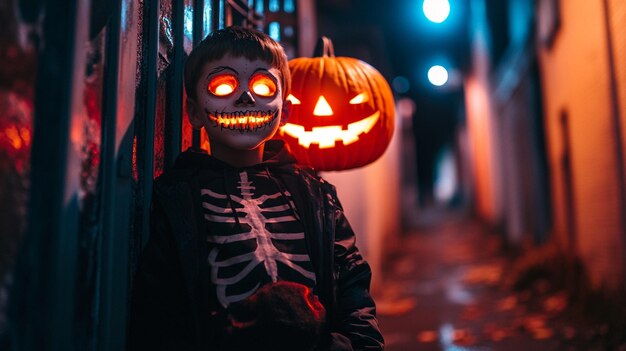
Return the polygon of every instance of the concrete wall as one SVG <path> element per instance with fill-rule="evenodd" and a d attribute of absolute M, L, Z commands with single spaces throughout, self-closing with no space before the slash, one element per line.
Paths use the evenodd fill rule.
<path fill-rule="evenodd" d="M 551 47 L 541 45 L 538 49 L 542 74 L 545 123 L 548 145 L 548 160 L 551 171 L 552 196 L 555 233 L 561 242 L 567 243 L 580 253 L 590 274 L 594 286 L 614 289 L 624 282 L 624 243 L 623 210 L 620 198 L 624 179 L 620 179 L 618 170 L 625 160 L 619 160 L 612 107 L 610 71 L 603 1 L 560 1 L 561 26 Z M 611 1 L 611 25 L 614 34 L 615 58 L 619 61 L 617 75 L 622 105 L 625 101 L 626 91 L 625 63 L 626 53 L 625 21 L 626 5 L 623 1 Z M 624 124 L 624 107 L 622 106 L 622 128 Z M 570 161 L 570 167 L 565 166 L 567 157 Z"/>
<path fill-rule="evenodd" d="M 615 65 L 615 75 L 617 82 L 617 96 L 619 103 L 619 112 L 621 128 L 620 129 L 622 138 L 626 137 L 626 31 L 623 29 L 626 28 L 626 3 L 621 0 L 609 0 L 609 5 L 610 11 L 609 16 L 610 20 L 609 24 L 612 35 L 612 39 L 613 57 Z M 622 164 L 626 164 L 626 142 L 622 142 Z M 626 182 L 626 178 L 622 181 Z"/>
<path fill-rule="evenodd" d="M 558 1 L 560 9 L 556 13 L 559 24 L 551 41 L 543 33 L 547 12 L 537 10 L 537 37 L 533 46 L 522 48 L 518 56 L 538 55 L 543 105 L 543 117 L 550 195 L 549 203 L 552 227 L 550 235 L 563 246 L 582 258 L 595 287 L 614 291 L 624 286 L 626 274 L 626 203 L 624 167 L 626 159 L 626 47 L 626 2 L 617 0 L 608 0 L 608 13 L 604 1 Z M 528 192 L 519 188 L 520 169 L 518 151 L 533 147 L 531 140 L 514 140 L 511 136 L 521 137 L 517 127 L 507 124 L 507 118 L 513 116 L 517 122 L 526 122 L 526 116 L 504 100 L 499 92 L 507 75 L 501 73 L 507 70 L 520 76 L 517 81 L 524 82 L 524 70 L 514 68 L 514 59 L 515 39 L 512 30 L 510 46 L 497 68 L 491 60 L 491 30 L 487 24 L 484 0 L 471 0 L 472 67 L 465 80 L 468 139 L 474 189 L 476 213 L 487 222 L 503 230 L 512 243 L 520 242 L 529 227 L 527 221 L 532 219 L 522 211 L 532 214 L 535 209 L 519 202 Z M 610 30 L 611 41 L 609 46 L 607 26 Z M 538 1 L 539 6 L 551 3 Z"/>
<path fill-rule="evenodd" d="M 468 140 L 470 162 L 472 166 L 471 172 L 474 189 L 475 209 L 476 214 L 488 223 L 495 225 L 502 220 L 501 180 L 500 175 L 499 152 L 494 114 L 490 95 L 491 91 L 490 76 L 491 63 L 489 56 L 489 29 L 486 24 L 486 12 L 484 0 L 471 0 L 471 43 L 472 67 L 464 82 Z"/>

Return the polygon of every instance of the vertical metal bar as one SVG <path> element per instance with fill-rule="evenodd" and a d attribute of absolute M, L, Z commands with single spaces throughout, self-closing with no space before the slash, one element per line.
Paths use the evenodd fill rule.
<path fill-rule="evenodd" d="M 140 223 L 136 223 L 136 230 L 141 231 L 141 244 L 138 250 L 147 242 L 149 235 L 149 213 L 154 173 L 154 143 L 157 87 L 157 70 L 159 35 L 159 0 L 144 1 L 143 18 L 143 45 L 141 76 L 141 82 L 138 93 L 138 103 L 140 111 L 136 122 L 137 130 L 137 162 L 139 190 L 136 198 L 137 208 L 141 211 Z"/>
<path fill-rule="evenodd" d="M 204 24 L 205 0 L 196 0 L 194 3 L 193 24 L 193 47 L 196 47 L 200 43 L 204 36 Z M 200 130 L 193 129 L 192 133 L 192 148 L 199 148 L 201 141 L 201 135 Z M 211 0 L 206 0 L 207 2 Z"/>
<path fill-rule="evenodd" d="M 115 253 L 115 244 L 113 239 L 115 231 L 117 194 L 116 193 L 116 180 L 117 168 L 116 159 L 118 119 L 117 113 L 118 95 L 120 38 L 121 12 L 121 0 L 115 0 L 111 17 L 108 27 L 105 47 L 102 120 L 102 144 L 101 165 L 102 203 L 100 216 L 102 223 L 100 238 L 101 242 L 99 254 L 101 263 L 99 285 L 99 314 L 97 350 L 110 350 L 112 327 L 112 310 L 114 300 L 113 296 L 114 266 L 113 258 Z"/>
<path fill-rule="evenodd" d="M 103 193 L 102 214 L 103 223 L 102 227 L 100 309 L 98 349 L 106 351 L 123 350 L 125 346 L 129 277 L 129 246 L 131 239 L 131 219 L 135 212 L 131 204 L 132 190 L 132 160 L 136 95 L 137 41 L 138 33 L 135 24 L 138 19 L 138 8 L 133 0 L 116 0 L 114 13 L 109 24 L 109 33 L 105 63 L 104 120 L 103 138 L 104 146 L 102 189 Z"/>
<path fill-rule="evenodd" d="M 225 0 L 214 0 L 213 15 L 213 27 L 212 29 L 213 31 L 224 28 L 225 6 Z"/>
<path fill-rule="evenodd" d="M 209 27 L 211 32 L 216 30 L 219 26 L 219 20 L 220 14 L 219 16 L 220 7 L 219 2 L 220 4 L 220 0 L 209 0 L 207 1 L 211 1 L 211 12 L 210 25 Z"/>
<path fill-rule="evenodd" d="M 204 19 L 205 5 L 205 0 L 195 0 L 194 4 L 193 23 L 193 39 L 192 37 L 194 47 L 198 45 L 202 40 L 204 36 L 203 29 L 204 31 L 204 25 L 205 17 Z M 207 2 L 211 0 L 206 0 Z"/>
<path fill-rule="evenodd" d="M 231 4 L 225 0 L 223 2 L 224 8 L 223 23 L 222 27 L 227 27 L 233 25 L 233 9 Z"/>
<path fill-rule="evenodd" d="M 76 271 L 79 209 L 78 202 L 79 176 L 76 171 L 79 158 L 75 144 L 81 143 L 80 133 L 81 111 L 84 76 L 85 53 L 81 45 L 87 40 L 87 30 L 89 26 L 89 0 L 51 0 L 46 3 L 43 31 L 45 45 L 39 56 L 36 88 L 33 143 L 31 157 L 30 195 L 27 232 L 17 266 L 13 295 L 18 295 L 12 308 L 18 315 L 16 319 L 20 329 L 15 337 L 15 350 L 73 350 L 73 324 Z"/>
<path fill-rule="evenodd" d="M 184 30 L 184 0 L 172 0 L 172 11 L 173 51 L 173 58 L 171 63 L 167 80 L 167 86 L 166 113 L 165 122 L 166 132 L 165 136 L 164 165 L 165 169 L 170 168 L 173 164 L 177 155 L 179 154 L 181 147 L 182 119 L 183 74 L 183 59 L 184 50 L 183 46 Z"/>
<path fill-rule="evenodd" d="M 613 46 L 613 38 L 610 19 L 610 9 L 609 0 L 603 0 L 604 13 L 604 17 L 607 45 L 607 53 L 609 73 L 612 118 L 614 137 L 614 145 L 616 157 L 616 169 L 619 187 L 620 215 L 623 246 L 622 248 L 626 253 L 626 171 L 624 161 L 624 144 L 622 131 L 619 94 L 616 71 Z M 626 261 L 623 266 L 624 274 L 626 274 Z"/>
<path fill-rule="evenodd" d="M 207 36 L 212 30 L 214 25 L 214 12 L 216 11 L 215 2 L 214 0 L 204 0 L 204 12 L 203 17 L 204 25 L 203 32 L 203 37 Z"/>

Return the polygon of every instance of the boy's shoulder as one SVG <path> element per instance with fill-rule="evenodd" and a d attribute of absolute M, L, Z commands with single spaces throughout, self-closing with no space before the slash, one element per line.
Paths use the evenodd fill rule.
<path fill-rule="evenodd" d="M 212 157 L 204 149 L 195 149 L 191 148 L 179 154 L 172 168 L 165 171 L 154 180 L 155 188 L 177 188 L 184 185 L 188 186 L 197 182 L 207 178 L 224 176 L 224 169 L 230 167 L 223 162 Z M 325 192 L 335 193 L 335 187 L 322 177 L 317 170 L 306 165 L 303 165 L 296 162 L 289 162 L 282 164 L 274 164 L 266 168 L 269 172 L 289 178 L 297 178 L 311 188 L 320 188 Z"/>
<path fill-rule="evenodd" d="M 165 189 L 173 187 L 179 187 L 191 183 L 201 169 L 210 169 L 211 158 L 207 152 L 201 149 L 188 149 L 180 154 L 176 159 L 173 167 L 167 169 L 154 180 L 154 185 L 155 191 L 161 189 Z"/>
<path fill-rule="evenodd" d="M 316 189 L 328 200 L 332 203 L 337 203 L 337 195 L 335 186 L 322 177 L 317 170 L 314 169 L 307 166 L 297 165 L 294 173 L 301 178 L 301 179 L 308 187 L 307 191 L 312 194 L 317 193 Z"/>

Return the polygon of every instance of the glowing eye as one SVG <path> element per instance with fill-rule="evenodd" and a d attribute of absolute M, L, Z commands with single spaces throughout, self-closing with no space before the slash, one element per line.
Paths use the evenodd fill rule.
<path fill-rule="evenodd" d="M 361 104 L 366 102 L 369 101 L 369 96 L 366 92 L 362 92 L 364 93 L 361 93 L 356 96 L 349 101 L 350 104 Z"/>
<path fill-rule="evenodd" d="M 301 101 L 296 98 L 296 97 L 291 94 L 290 93 L 287 97 L 287 100 L 292 101 L 290 102 L 294 105 L 298 105 L 301 104 Z"/>
<path fill-rule="evenodd" d="M 275 82 L 271 78 L 264 74 L 257 74 L 252 77 L 250 84 L 250 89 L 257 95 L 264 97 L 270 97 L 276 94 L 277 87 Z"/>
<path fill-rule="evenodd" d="M 229 95 L 234 92 L 238 85 L 237 79 L 234 75 L 230 74 L 222 74 L 212 77 L 208 85 L 208 91 L 216 96 L 221 97 Z"/>

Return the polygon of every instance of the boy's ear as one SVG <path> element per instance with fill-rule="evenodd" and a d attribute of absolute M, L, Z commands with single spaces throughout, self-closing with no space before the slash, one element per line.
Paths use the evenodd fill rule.
<path fill-rule="evenodd" d="M 188 98 L 186 100 L 186 108 L 190 123 L 194 129 L 200 129 L 204 126 L 203 121 L 204 115 L 203 115 L 200 107 L 194 99 Z"/>
<path fill-rule="evenodd" d="M 289 100 L 284 100 L 282 110 L 281 118 L 280 122 L 280 126 L 284 126 L 287 122 L 291 113 L 292 109 L 292 102 Z"/>

